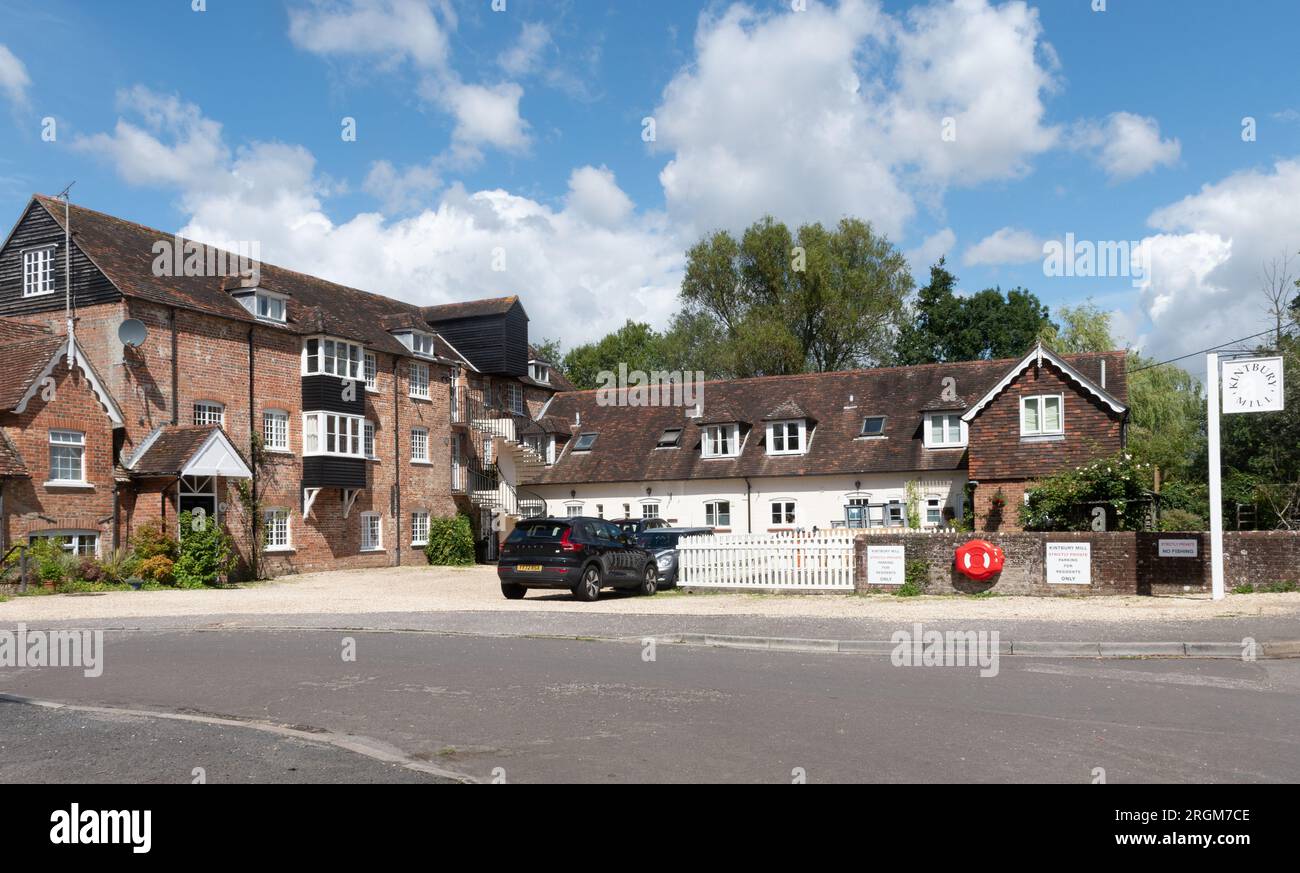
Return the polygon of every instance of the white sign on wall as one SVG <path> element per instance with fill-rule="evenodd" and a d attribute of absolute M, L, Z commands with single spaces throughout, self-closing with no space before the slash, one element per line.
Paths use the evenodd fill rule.
<path fill-rule="evenodd" d="M 1198 557 L 1198 539 L 1160 539 L 1158 543 L 1158 553 L 1160 557 Z"/>
<path fill-rule="evenodd" d="M 1254 412 L 1282 411 L 1284 407 L 1283 359 L 1278 357 L 1225 360 L 1222 364 L 1222 410 L 1226 414 Z"/>
<path fill-rule="evenodd" d="M 873 585 L 902 585 L 905 581 L 905 551 L 903 546 L 869 546 L 867 548 L 867 583 Z"/>
<path fill-rule="evenodd" d="M 1091 585 L 1091 544 L 1086 542 L 1076 543 L 1072 542 L 1060 543 L 1047 542 L 1046 547 L 1046 582 L 1050 584 L 1073 585 Z"/>

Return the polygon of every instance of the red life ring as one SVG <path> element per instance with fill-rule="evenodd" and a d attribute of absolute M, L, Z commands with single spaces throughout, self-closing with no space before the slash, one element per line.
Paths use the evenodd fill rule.
<path fill-rule="evenodd" d="M 957 571 L 973 580 L 983 582 L 991 578 L 1004 568 L 1005 556 L 1002 549 L 984 540 L 972 540 L 961 546 L 955 551 L 955 563 Z"/>

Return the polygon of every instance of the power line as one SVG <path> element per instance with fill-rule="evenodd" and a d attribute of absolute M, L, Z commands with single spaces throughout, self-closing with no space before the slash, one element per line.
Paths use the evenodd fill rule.
<path fill-rule="evenodd" d="M 1130 374 L 1180 361 L 1192 357 L 1203 355 L 1213 351 L 1236 345 L 1243 342 L 1276 333 L 1278 329 L 1275 327 L 1252 335 L 1224 342 L 1199 351 L 1187 354 L 1156 363 L 1142 366 L 1128 371 Z M 1282 326 L 1283 329 L 1295 326 L 1300 322 L 1292 321 Z"/>

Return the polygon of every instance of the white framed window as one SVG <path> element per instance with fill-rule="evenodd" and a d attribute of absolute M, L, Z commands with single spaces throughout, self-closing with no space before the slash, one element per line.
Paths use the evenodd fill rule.
<path fill-rule="evenodd" d="M 772 526 L 785 526 L 794 525 L 796 521 L 796 502 L 791 500 L 775 500 L 770 503 L 770 514 Z"/>
<path fill-rule="evenodd" d="M 658 502 L 646 502 L 641 505 L 642 519 L 660 518 L 660 506 Z"/>
<path fill-rule="evenodd" d="M 50 483 L 85 484 L 84 452 L 85 448 L 85 433 L 68 430 L 51 430 L 49 434 L 50 450 Z"/>
<path fill-rule="evenodd" d="M 924 426 L 924 443 L 927 448 L 948 448 L 965 446 L 967 442 L 967 426 L 958 413 L 938 413 L 927 415 Z"/>
<path fill-rule="evenodd" d="M 281 323 L 286 321 L 287 310 L 286 301 L 282 296 L 257 291 L 255 295 L 256 316 L 260 319 Z"/>
<path fill-rule="evenodd" d="M 1054 435 L 1064 433 L 1063 414 L 1063 394 L 1027 396 L 1021 398 L 1021 436 Z"/>
<path fill-rule="evenodd" d="M 530 376 L 536 382 L 544 384 L 549 384 L 549 368 L 545 363 L 537 362 L 530 362 Z"/>
<path fill-rule="evenodd" d="M 285 452 L 289 451 L 288 426 L 288 411 L 274 409 L 263 410 L 263 444 L 268 451 Z"/>
<path fill-rule="evenodd" d="M 509 382 L 507 386 L 508 409 L 513 413 L 517 415 L 524 415 L 524 403 L 523 386 L 517 382 Z"/>
<path fill-rule="evenodd" d="M 703 458 L 717 458 L 734 457 L 739 454 L 739 424 L 724 424 L 722 425 L 709 425 L 704 428 L 701 452 Z"/>
<path fill-rule="evenodd" d="M 356 344 L 328 338 L 310 338 L 304 343 L 303 375 L 330 375 L 353 380 L 362 379 L 362 368 L 363 352 L 362 347 Z"/>
<path fill-rule="evenodd" d="M 578 452 L 590 451 L 596 441 L 599 434 L 588 432 L 586 433 L 580 433 L 574 444 L 573 451 Z"/>
<path fill-rule="evenodd" d="M 30 297 L 53 293 L 55 289 L 54 264 L 56 245 L 50 245 L 23 251 L 23 297 Z"/>
<path fill-rule="evenodd" d="M 711 527 L 730 527 L 731 522 L 730 513 L 730 502 L 723 500 L 705 502 L 705 525 Z"/>
<path fill-rule="evenodd" d="M 583 508 L 583 504 L 571 504 L 566 506 L 566 516 L 570 518 L 578 517 L 582 515 Z"/>
<path fill-rule="evenodd" d="M 398 332 L 394 334 L 410 351 L 417 355 L 430 358 L 434 357 L 434 334 L 408 330 Z"/>
<path fill-rule="evenodd" d="M 377 458 L 375 447 L 375 434 L 376 430 L 374 422 L 369 421 L 365 421 L 363 427 L 363 449 L 365 458 L 373 460 Z"/>
<path fill-rule="evenodd" d="M 411 461 L 418 463 L 429 463 L 428 431 L 426 428 L 412 428 L 411 433 Z"/>
<path fill-rule="evenodd" d="M 28 540 L 30 544 L 42 539 L 50 540 L 58 544 L 62 551 L 68 554 L 81 557 L 97 557 L 99 537 L 97 532 L 89 531 L 59 530 L 57 531 L 42 531 L 31 534 Z"/>
<path fill-rule="evenodd" d="M 265 536 L 264 551 L 286 551 L 292 548 L 290 523 L 288 510 L 280 508 L 268 508 L 263 513 Z"/>
<path fill-rule="evenodd" d="M 366 352 L 364 355 L 364 374 L 365 384 L 368 391 L 377 392 L 377 358 L 374 353 Z"/>
<path fill-rule="evenodd" d="M 425 546 L 428 542 L 430 514 L 426 511 L 412 511 L 411 518 L 412 546 Z"/>
<path fill-rule="evenodd" d="M 901 527 L 905 526 L 905 504 L 901 501 L 897 500 L 893 500 L 885 505 L 885 522 L 887 527 Z"/>
<path fill-rule="evenodd" d="M 409 383 L 408 390 L 410 398 L 429 399 L 430 394 L 429 377 L 429 364 L 421 362 L 409 362 Z"/>
<path fill-rule="evenodd" d="M 364 421 L 361 417 L 321 412 L 304 413 L 304 441 L 303 456 L 330 455 L 348 457 L 363 457 L 362 437 Z"/>
<path fill-rule="evenodd" d="M 364 512 L 360 514 L 361 532 L 361 551 L 379 551 L 383 550 L 382 539 L 382 518 L 378 512 Z"/>
<path fill-rule="evenodd" d="M 806 420 L 796 420 L 769 422 L 767 426 L 768 439 L 767 440 L 768 454 L 774 455 L 785 454 L 802 454 L 806 448 Z"/>
<path fill-rule="evenodd" d="M 928 497 L 926 500 L 926 524 L 937 526 L 943 523 L 942 513 L 943 505 L 943 499 L 939 497 Z"/>
<path fill-rule="evenodd" d="M 224 404 L 214 401 L 196 401 L 193 407 L 193 424 L 198 425 L 211 425 L 224 426 Z"/>

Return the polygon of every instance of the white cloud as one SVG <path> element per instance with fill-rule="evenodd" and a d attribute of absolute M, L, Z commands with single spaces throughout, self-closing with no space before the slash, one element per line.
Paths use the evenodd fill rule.
<path fill-rule="evenodd" d="M 566 203 L 566 209 L 592 224 L 610 227 L 620 224 L 632 213 L 634 205 L 630 199 L 617 185 L 613 172 L 604 167 L 598 168 L 587 166 L 573 170 L 568 181 L 569 191 Z"/>
<path fill-rule="evenodd" d="M 1043 242 L 1029 231 L 1008 227 L 1003 227 L 968 248 L 963 256 L 963 263 L 968 266 L 986 265 L 991 266 L 1026 263 L 1043 259 Z"/>
<path fill-rule="evenodd" d="M 112 134 L 101 133 L 74 139 L 72 147 L 110 160 L 124 179 L 133 184 L 199 188 L 219 181 L 217 168 L 229 160 L 229 153 L 222 141 L 221 124 L 203 117 L 197 105 L 182 102 L 178 97 L 159 94 L 140 85 L 117 93 L 118 110 L 137 116 L 143 124 L 138 124 L 119 118 Z M 163 145 L 160 136 L 170 139 L 171 145 Z"/>
<path fill-rule="evenodd" d="M 435 16 L 428 3 L 421 0 L 311 0 L 310 5 L 291 8 L 289 12 L 289 35 L 294 46 L 319 55 L 338 55 L 377 59 L 381 66 L 394 67 L 406 60 L 423 69 L 440 69 L 446 66 L 449 54 L 446 27 Z M 454 28 L 454 18 L 447 23 Z"/>
<path fill-rule="evenodd" d="M 0 44 L 0 87 L 14 107 L 21 109 L 27 108 L 29 101 L 27 92 L 31 84 L 25 65 L 4 44 Z"/>
<path fill-rule="evenodd" d="M 126 112 L 155 116 L 144 122 L 119 121 L 114 133 L 85 138 L 85 146 L 112 163 L 123 178 L 135 183 L 164 184 L 177 190 L 188 217 L 181 233 L 221 245 L 234 240 L 257 241 L 266 261 L 415 303 L 428 304 L 516 293 L 524 295 L 534 336 L 559 336 L 572 345 L 603 335 L 632 318 L 663 326 L 676 308 L 685 244 L 662 215 L 637 215 L 607 169 L 586 167 L 573 171 L 568 201 L 560 209 L 501 190 L 468 191 L 454 182 L 414 214 L 393 220 L 378 212 L 363 212 L 338 222 L 326 214 L 324 200 L 329 188 L 316 171 L 314 155 L 298 145 L 253 142 L 232 152 L 221 143 L 219 125 L 203 117 L 198 107 L 136 88 L 122 105 Z M 367 178 L 367 189 L 381 198 L 403 177 L 433 182 L 421 169 L 375 165 Z M 492 270 L 496 249 L 504 251 L 506 271 Z M 145 155 L 159 171 L 146 174 L 139 155 Z M 207 145 L 201 151 L 193 145 L 201 137 Z"/>
<path fill-rule="evenodd" d="M 928 279 L 930 267 L 942 257 L 949 255 L 954 249 L 957 237 L 951 228 L 945 227 L 924 239 L 919 246 L 905 252 L 912 273 L 918 284 L 924 284 Z"/>
<path fill-rule="evenodd" d="M 379 200 L 388 213 L 405 213 L 426 204 L 428 197 L 442 187 L 442 176 L 436 161 L 399 169 L 386 159 L 372 163 L 362 187 L 364 191 Z"/>
<path fill-rule="evenodd" d="M 526 150 L 529 144 L 528 125 L 519 114 L 519 103 L 524 91 L 518 84 L 505 83 L 492 87 L 455 82 L 439 90 L 438 100 L 457 119 L 453 135 L 453 144 L 456 149 L 477 156 L 478 146 L 490 145 L 506 151 L 519 152 Z"/>
<path fill-rule="evenodd" d="M 1202 188 L 1199 192 L 1155 211 L 1147 221 L 1158 232 L 1145 239 L 1150 255 L 1149 278 L 1136 293 L 1129 320 L 1134 341 L 1150 353 L 1163 358 L 1194 351 L 1268 329 L 1269 320 L 1264 311 L 1261 275 L 1263 264 L 1275 257 L 1300 250 L 1300 157 L 1277 162 L 1271 169 L 1241 171 Z"/>
<path fill-rule="evenodd" d="M 1094 160 L 1106 173 L 1112 182 L 1124 181 L 1144 174 L 1162 166 L 1174 166 L 1181 156 L 1181 145 L 1178 139 L 1161 139 L 1158 120 L 1125 112 L 1111 113 L 1102 124 L 1094 121 L 1078 123 L 1070 132 L 1074 148 L 1091 152 Z"/>
<path fill-rule="evenodd" d="M 810 5 L 806 12 L 763 14 L 736 4 L 716 16 L 702 14 L 696 34 L 694 62 L 673 77 L 655 111 L 658 147 L 674 153 L 660 175 L 671 214 L 701 230 L 717 226 L 741 228 L 768 212 L 794 223 L 810 220 L 834 221 L 846 214 L 863 216 L 896 238 L 915 212 L 913 185 L 931 199 L 948 186 L 1017 176 L 1027 171 L 1029 158 L 1053 145 L 1057 132 L 1043 124 L 1042 94 L 1054 84 L 1036 12 L 1018 1 L 991 8 L 984 0 L 940 1 L 896 19 L 882 12 L 876 0 L 842 0 L 836 7 Z M 944 118 L 956 119 L 956 141 L 943 141 Z"/>
<path fill-rule="evenodd" d="M 546 25 L 536 22 L 524 23 L 519 37 L 515 44 L 501 54 L 497 61 L 507 73 L 517 76 L 527 74 L 537 69 L 542 55 L 551 42 L 550 32 Z"/>

